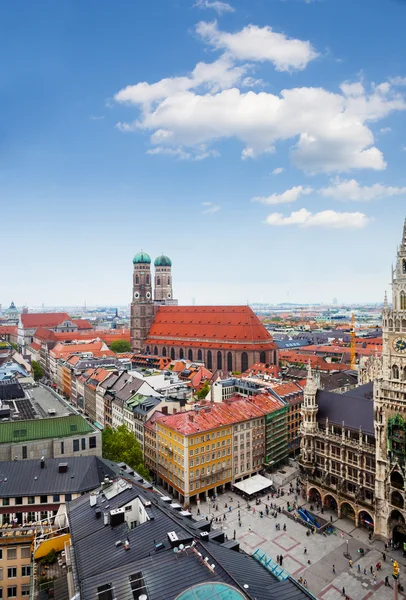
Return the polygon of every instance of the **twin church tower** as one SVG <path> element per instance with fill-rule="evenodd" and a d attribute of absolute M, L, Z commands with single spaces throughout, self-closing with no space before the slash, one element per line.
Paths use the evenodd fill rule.
<path fill-rule="evenodd" d="M 144 352 L 144 344 L 153 321 L 159 306 L 164 305 L 177 305 L 178 301 L 173 299 L 172 276 L 172 262 L 170 258 L 164 255 L 157 257 L 154 262 L 155 271 L 154 282 L 154 288 L 152 287 L 151 264 L 151 257 L 146 253 L 142 251 L 133 256 L 133 293 L 131 307 L 131 321 L 130 325 L 131 333 L 131 350 L 134 352 Z"/>

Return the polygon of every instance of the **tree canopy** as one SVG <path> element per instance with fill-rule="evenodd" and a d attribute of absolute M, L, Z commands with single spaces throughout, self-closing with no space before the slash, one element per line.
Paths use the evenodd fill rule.
<path fill-rule="evenodd" d="M 117 353 L 121 353 L 130 352 L 131 348 L 130 344 L 128 341 L 119 339 L 120 340 L 115 340 L 110 344 L 110 348 L 113 352 Z"/>
<path fill-rule="evenodd" d="M 131 432 L 124 424 L 115 429 L 105 428 L 102 433 L 102 452 L 103 458 L 117 462 L 124 462 L 133 469 L 141 476 L 146 479 L 150 479 L 150 475 L 149 470 L 144 466 L 143 455 L 141 446 L 134 433 Z"/>
<path fill-rule="evenodd" d="M 41 366 L 38 362 L 33 360 L 31 364 L 32 365 L 32 369 L 34 380 L 37 381 L 41 379 L 44 375 L 44 372 Z"/>
<path fill-rule="evenodd" d="M 207 396 L 210 390 L 210 385 L 209 380 L 206 380 L 203 385 L 201 389 L 195 394 L 195 397 L 200 400 L 205 399 Z"/>

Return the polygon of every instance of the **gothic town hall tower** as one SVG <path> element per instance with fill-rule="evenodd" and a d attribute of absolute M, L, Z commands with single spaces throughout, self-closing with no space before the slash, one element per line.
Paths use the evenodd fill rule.
<path fill-rule="evenodd" d="M 376 440 L 376 472 L 375 487 L 376 505 L 375 536 L 387 539 L 399 533 L 406 536 L 405 482 L 406 478 L 406 220 L 405 222 L 402 241 L 398 250 L 396 266 L 392 271 L 392 308 L 389 308 L 386 294 L 382 316 L 383 343 L 382 364 L 382 375 L 375 380 L 374 389 L 374 424 Z"/>

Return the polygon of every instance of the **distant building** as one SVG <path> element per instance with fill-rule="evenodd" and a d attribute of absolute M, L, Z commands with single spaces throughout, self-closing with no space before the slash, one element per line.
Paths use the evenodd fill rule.
<path fill-rule="evenodd" d="M 277 346 L 269 334 L 249 306 L 176 306 L 177 302 L 173 301 L 171 261 L 168 257 L 162 256 L 155 261 L 155 287 L 153 300 L 151 268 L 151 258 L 144 252 L 140 252 L 133 258 L 133 297 L 131 307 L 131 345 L 134 352 L 179 359 L 202 362 L 211 371 L 217 370 L 230 373 L 246 371 L 251 364 L 258 362 L 277 364 L 278 358 Z"/>
<path fill-rule="evenodd" d="M 9 308 L 5 309 L 3 313 L 3 319 L 8 322 L 7 323 L 11 325 L 12 324 L 17 325 L 19 320 L 19 314 L 20 314 L 15 305 L 12 301 L 9 307 Z"/>
<path fill-rule="evenodd" d="M 20 315 L 18 323 L 18 344 L 23 351 L 27 345 L 34 341 L 34 334 L 38 328 L 45 328 L 57 332 L 76 332 L 86 330 L 92 330 L 92 326 L 88 321 L 81 319 L 73 319 L 66 313 L 24 313 Z"/>

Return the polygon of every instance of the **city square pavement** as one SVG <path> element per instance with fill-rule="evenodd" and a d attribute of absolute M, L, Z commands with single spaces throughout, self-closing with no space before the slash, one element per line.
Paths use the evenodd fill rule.
<path fill-rule="evenodd" d="M 294 494 L 267 500 L 267 495 L 261 496 L 262 504 L 258 506 L 251 502 L 251 509 L 247 508 L 247 502 L 232 491 L 218 496 L 213 508 L 213 503 L 201 502 L 199 508 L 201 517 L 197 515 L 197 505 L 192 505 L 191 510 L 195 518 L 221 518 L 221 522 L 213 522 L 213 527 L 222 529 L 231 540 L 234 536 L 240 544 L 241 549 L 251 555 L 258 547 L 275 560 L 278 555 L 283 555 L 283 567 L 296 579 L 302 578 L 308 590 L 319 600 L 343 600 L 343 587 L 347 596 L 352 600 L 391 600 L 394 596 L 393 588 L 385 587 L 385 576 L 389 577 L 390 586 L 393 585 L 391 559 L 399 561 L 400 581 L 406 581 L 406 560 L 399 551 L 386 552 L 386 562 L 383 561 L 384 543 L 368 540 L 368 532 L 363 528 L 356 529 L 349 519 L 337 519 L 337 515 L 332 511 L 324 510 L 323 518 L 329 521 L 332 514 L 336 534 L 325 536 L 316 533 L 306 536 L 307 528 L 283 514 L 278 514 L 277 518 L 265 515 L 265 504 L 273 503 L 286 509 L 288 500 L 292 505 L 294 501 Z M 378 561 L 382 563 L 382 569 L 376 573 L 375 583 L 370 568 L 376 570 L 375 566 Z M 349 553 L 353 562 L 351 567 L 349 561 L 344 555 L 347 551 L 347 539 Z M 399 592 L 399 599 L 406 600 L 406 596 Z M 365 550 L 363 557 L 358 551 L 361 547 Z M 238 521 L 238 509 L 241 516 L 241 527 Z M 299 505 L 309 508 L 308 504 L 299 502 Z M 260 517 L 259 510 L 264 511 L 264 518 Z M 276 529 L 276 523 L 280 524 L 280 529 Z M 285 523 L 287 531 L 282 531 Z M 222 520 L 225 513 L 227 520 Z"/>

